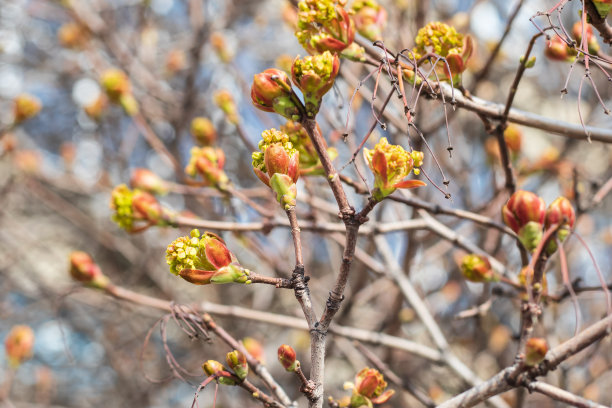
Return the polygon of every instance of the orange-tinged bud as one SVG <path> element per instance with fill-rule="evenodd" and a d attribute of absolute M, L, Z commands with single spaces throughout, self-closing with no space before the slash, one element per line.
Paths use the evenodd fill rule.
<path fill-rule="evenodd" d="M 384 7 L 383 7 L 374 0 L 358 0 L 353 3 L 351 8 L 353 12 L 352 17 L 356 28 L 359 33 L 371 41 L 382 40 L 382 31 L 384 30 L 387 20 L 387 13 Z"/>
<path fill-rule="evenodd" d="M 215 52 L 219 58 L 222 62 L 227 63 L 231 62 L 233 58 L 233 53 L 228 45 L 224 35 L 218 32 L 216 32 L 211 34 L 210 39 L 211 44 Z"/>
<path fill-rule="evenodd" d="M 29 94 L 19 94 L 14 100 L 14 123 L 17 124 L 21 123 L 37 115 L 41 109 L 42 105 L 39 99 Z"/>
<path fill-rule="evenodd" d="M 227 353 L 226 357 L 226 361 L 229 367 L 233 370 L 237 377 L 244 381 L 248 373 L 248 365 L 246 357 L 243 353 L 237 350 L 233 350 L 232 352 Z"/>
<path fill-rule="evenodd" d="M 32 357 L 34 342 L 34 333 L 29 326 L 21 325 L 16 325 L 10 331 L 5 340 L 5 352 L 10 365 L 15 368 Z"/>
<path fill-rule="evenodd" d="M 100 94 L 96 100 L 83 108 L 85 112 L 91 119 L 98 121 L 101 119 L 108 105 L 108 100 L 105 94 Z"/>
<path fill-rule="evenodd" d="M 159 194 L 162 195 L 167 193 L 168 189 L 164 180 L 150 170 L 143 168 L 137 168 L 132 171 L 130 182 L 131 188 L 138 189 L 155 194 Z"/>
<path fill-rule="evenodd" d="M 107 70 L 102 74 L 100 82 L 110 100 L 116 103 L 120 103 L 120 96 L 131 93 L 131 84 L 126 74 L 122 70 L 112 68 Z"/>
<path fill-rule="evenodd" d="M 16 167 L 22 171 L 29 174 L 36 174 L 40 172 L 40 166 L 42 159 L 40 152 L 36 150 L 17 150 L 13 155 L 13 161 Z"/>
<path fill-rule="evenodd" d="M 491 266 L 488 258 L 475 254 L 467 254 L 462 259 L 460 268 L 463 276 L 468 280 L 474 282 L 488 282 L 497 280 L 497 277 Z"/>
<path fill-rule="evenodd" d="M 586 24 L 584 30 L 586 33 L 586 38 L 588 50 L 589 54 L 597 54 L 600 50 L 600 46 L 596 37 L 593 32 L 593 28 L 590 24 Z M 574 25 L 572 29 L 572 33 L 578 44 L 580 47 L 582 42 L 582 37 L 583 27 L 581 21 L 577 21 Z"/>
<path fill-rule="evenodd" d="M 350 404 L 351 407 L 359 407 L 363 405 L 372 406 L 372 404 L 381 404 L 388 401 L 394 393 L 393 389 L 385 391 L 387 384 L 382 374 L 376 369 L 366 367 L 359 372 L 356 377 Z"/>
<path fill-rule="evenodd" d="M 216 130 L 212 122 L 207 118 L 201 117 L 197 117 L 192 120 L 190 129 L 193 137 L 197 143 L 203 146 L 210 146 L 214 144 L 216 140 L 217 136 Z"/>
<path fill-rule="evenodd" d="M 264 349 L 262 344 L 257 340 L 251 337 L 247 337 L 242 340 L 243 346 L 252 357 L 263 363 L 265 362 Z"/>
<path fill-rule="evenodd" d="M 525 359 L 525 364 L 528 366 L 533 366 L 537 365 L 543 361 L 548 351 L 548 346 L 547 341 L 543 338 L 531 338 L 526 342 Z"/>
<path fill-rule="evenodd" d="M 233 124 L 237 125 L 240 121 L 237 108 L 234 100 L 230 92 L 226 90 L 218 90 L 213 96 L 214 101 L 217 106 L 224 112 L 228 121 Z"/>
<path fill-rule="evenodd" d="M 103 274 L 99 266 L 94 261 L 89 254 L 81 251 L 76 251 L 70 254 L 70 275 L 77 281 L 81 282 L 90 286 L 102 289 L 106 288 L 110 282 L 108 278 Z"/>
<path fill-rule="evenodd" d="M 199 174 L 203 178 L 205 185 L 212 186 L 222 190 L 228 185 L 229 179 L 223 169 L 225 162 L 225 153 L 219 148 L 215 148 L 208 146 L 202 147 L 193 147 L 191 150 L 191 156 L 189 164 L 186 167 L 185 171 L 189 176 L 194 177 Z"/>
<path fill-rule="evenodd" d="M 517 125 L 511 124 L 504 130 L 504 139 L 507 146 L 511 153 L 516 154 L 520 152 L 522 141 L 522 129 Z"/>
<path fill-rule="evenodd" d="M 135 219 L 141 219 L 150 221 L 156 224 L 159 222 L 163 214 L 163 210 L 161 205 L 153 195 L 145 191 L 135 190 L 132 200 L 132 205 L 134 212 Z"/>
<path fill-rule="evenodd" d="M 174 49 L 176 50 L 171 50 L 168 54 L 166 58 L 166 67 L 165 67 L 167 75 L 173 75 L 185 68 L 187 64 L 187 60 L 184 51 L 179 49 Z"/>
<path fill-rule="evenodd" d="M 251 91 L 251 98 L 254 106 L 264 111 L 271 112 L 275 112 L 289 119 L 298 121 L 301 117 L 300 111 L 295 102 L 295 98 L 289 78 L 286 73 L 278 69 L 270 68 L 258 74 L 254 75 Z"/>
<path fill-rule="evenodd" d="M 66 23 L 61 26 L 58 31 L 58 39 L 60 43 L 63 47 L 70 48 L 78 48 L 83 46 L 88 40 L 89 34 L 86 28 L 79 24 L 75 23 Z"/>
<path fill-rule="evenodd" d="M 280 363 L 285 369 L 286 371 L 291 372 L 295 371 L 299 366 L 299 362 L 296 358 L 296 353 L 294 349 L 289 345 L 283 344 L 278 349 L 278 359 Z"/>

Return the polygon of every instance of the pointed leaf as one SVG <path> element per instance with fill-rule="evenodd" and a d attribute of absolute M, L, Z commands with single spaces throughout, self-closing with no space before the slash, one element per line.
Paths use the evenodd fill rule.
<path fill-rule="evenodd" d="M 398 188 L 407 189 L 419 187 L 428 185 L 426 183 L 420 180 L 410 179 L 408 179 L 397 183 L 392 187 Z"/>

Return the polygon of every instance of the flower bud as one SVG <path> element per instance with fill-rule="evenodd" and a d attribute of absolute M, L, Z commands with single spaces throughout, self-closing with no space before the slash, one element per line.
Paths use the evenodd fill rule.
<path fill-rule="evenodd" d="M 292 145 L 299 152 L 299 175 L 325 175 L 324 170 L 317 152 L 307 132 L 299 122 L 287 121 L 281 128 L 281 132 L 287 134 Z M 336 149 L 332 147 L 328 149 L 327 144 L 323 139 L 324 145 L 331 160 L 334 160 L 338 154 Z"/>
<path fill-rule="evenodd" d="M 255 75 L 253 81 L 251 89 L 251 98 L 254 106 L 264 111 L 278 113 L 286 118 L 298 121 L 301 117 L 300 110 L 295 101 L 295 95 L 292 89 L 288 76 L 281 70 L 271 68 Z"/>
<path fill-rule="evenodd" d="M 417 152 L 409 153 L 400 146 L 389 144 L 386 138 L 381 138 L 373 150 L 364 148 L 364 157 L 375 178 L 374 184 L 375 188 L 372 195 L 375 200 L 380 201 L 392 193 L 398 188 L 412 188 L 427 185 L 419 180 L 402 180 L 415 168 L 413 156 L 422 163 L 422 156 Z"/>
<path fill-rule="evenodd" d="M 121 95 L 131 94 L 131 84 L 126 74 L 122 70 L 111 68 L 104 72 L 101 77 L 101 85 L 104 90 L 111 101 L 119 104 Z"/>
<path fill-rule="evenodd" d="M 504 140 L 511 154 L 515 155 L 520 153 L 522 141 L 522 129 L 518 125 L 510 124 L 504 131 Z"/>
<path fill-rule="evenodd" d="M 586 26 L 584 30 L 586 33 L 588 52 L 595 55 L 600 51 L 600 46 L 596 37 L 593 32 L 593 28 L 590 24 L 586 24 Z M 582 33 L 583 29 L 581 21 L 577 21 L 574 25 L 572 31 L 573 36 L 576 40 L 579 47 L 582 42 Z"/>
<path fill-rule="evenodd" d="M 217 138 L 217 134 L 215 128 L 213 124 L 208 118 L 201 117 L 197 117 L 192 120 L 191 125 L 191 133 L 193 137 L 197 143 L 203 146 L 210 146 L 214 144 Z"/>
<path fill-rule="evenodd" d="M 202 236 L 198 229 L 193 229 L 189 237 L 180 237 L 174 241 L 167 247 L 166 260 L 171 272 L 194 284 L 203 285 L 212 283 L 219 284 L 234 282 L 239 283 L 251 283 L 248 279 L 250 272 L 238 264 L 237 260 L 225 245 L 222 239 L 213 233 L 205 232 Z"/>
<path fill-rule="evenodd" d="M 329 51 L 335 53 L 340 53 L 352 43 L 354 39 L 354 23 L 343 6 L 346 4 L 346 0 L 301 0 L 298 5 L 298 17 L 297 28 L 295 35 L 302 46 L 311 54 L 323 53 L 325 51 Z"/>
<path fill-rule="evenodd" d="M 223 111 L 226 116 L 227 120 L 232 124 L 237 125 L 240 121 L 237 107 L 233 98 L 230 92 L 226 90 L 218 90 L 213 96 L 214 101 L 217 106 Z"/>
<path fill-rule="evenodd" d="M 557 61 L 569 62 L 573 61 L 576 55 L 576 51 L 570 48 L 562 38 L 555 34 L 551 39 L 546 41 L 545 56 L 552 60 Z"/>
<path fill-rule="evenodd" d="M 459 76 L 467 67 L 467 63 L 473 51 L 474 46 L 472 37 L 468 35 L 465 36 L 457 32 L 454 27 L 445 24 L 440 22 L 431 22 L 418 31 L 415 41 L 415 46 L 413 50 L 414 57 L 417 61 L 426 55 L 432 53 L 438 56 L 445 58 L 449 66 L 442 61 L 438 61 L 435 68 L 440 80 L 452 80 L 453 84 L 459 81 Z"/>
<path fill-rule="evenodd" d="M 554 200 L 549 206 L 546 212 L 545 223 L 546 230 L 556 223 L 561 225 L 556 234 L 556 238 L 561 242 L 564 242 L 573 227 L 575 223 L 575 212 L 573 207 L 568 199 L 562 196 Z M 551 239 L 547 244 L 546 249 L 546 253 L 550 255 L 557 251 L 557 244 L 555 239 Z"/>
<path fill-rule="evenodd" d="M 254 358 L 263 363 L 265 362 L 264 349 L 261 343 L 257 340 L 251 337 L 247 337 L 242 339 L 242 343 L 247 352 Z"/>
<path fill-rule="evenodd" d="M 70 259 L 70 274 L 75 280 L 86 284 L 93 287 L 103 289 L 107 287 L 110 282 L 108 278 L 102 272 L 100 268 L 93 260 L 89 254 L 79 251 L 71 252 Z"/>
<path fill-rule="evenodd" d="M 520 240 L 527 250 L 532 251 L 536 248 L 542 237 L 542 226 L 545 216 L 545 204 L 543 200 L 534 193 L 522 190 L 517 190 L 510 198 L 506 204 L 502 207 L 502 217 L 505 224 L 518 234 Z"/>
<path fill-rule="evenodd" d="M 12 328 L 5 340 L 5 350 L 8 361 L 11 367 L 16 368 L 22 363 L 30 359 L 33 353 L 34 339 L 34 333 L 29 326 L 21 325 L 17 325 L 12 327 Z"/>
<path fill-rule="evenodd" d="M 119 96 L 119 104 L 123 109 L 125 113 L 129 116 L 136 116 L 139 112 L 139 104 L 131 93 L 127 93 Z"/>
<path fill-rule="evenodd" d="M 215 187 L 222 190 L 228 185 L 229 179 L 223 169 L 225 162 L 225 154 L 220 148 L 206 147 L 193 147 L 191 150 L 191 156 L 190 161 L 185 170 L 189 176 L 194 177 L 198 174 L 203 178 L 205 185 Z"/>
<path fill-rule="evenodd" d="M 229 367 L 233 370 L 237 377 L 243 380 L 247 377 L 248 371 L 248 365 L 247 360 L 244 354 L 237 350 L 233 350 L 232 352 L 227 353 L 226 357 L 226 361 Z"/>
<path fill-rule="evenodd" d="M 295 183 L 299 177 L 299 152 L 295 149 L 290 141 L 288 135 L 275 129 L 271 129 L 262 132 L 262 139 L 259 144 L 260 151 L 252 154 L 252 163 L 253 169 L 259 179 L 274 191 L 277 195 L 278 202 L 286 209 L 295 205 L 297 190 Z"/>
<path fill-rule="evenodd" d="M 543 338 L 531 338 L 526 342 L 525 357 L 525 364 L 531 367 L 537 365 L 543 361 L 548 351 L 548 346 L 547 341 Z"/>
<path fill-rule="evenodd" d="M 356 30 L 363 36 L 373 42 L 378 40 L 382 40 L 382 31 L 384 30 L 387 20 L 387 12 L 376 0 L 356 0 L 352 5 L 351 9 L 353 13 L 352 18 L 355 24 Z"/>
<path fill-rule="evenodd" d="M 167 193 L 168 189 L 164 180 L 159 177 L 158 175 L 147 169 L 143 168 L 137 168 L 132 171 L 130 182 L 131 187 L 135 189 L 139 189 L 150 193 L 163 195 Z"/>
<path fill-rule="evenodd" d="M 381 404 L 387 402 L 395 392 L 392 390 L 385 391 L 387 384 L 382 374 L 376 369 L 366 367 L 359 372 L 356 376 L 350 406 L 356 408 L 364 405 L 368 406 L 372 406 L 372 404 Z"/>
<path fill-rule="evenodd" d="M 178 72 L 184 70 L 187 64 L 186 57 L 184 51 L 179 49 L 174 49 L 169 52 L 166 58 L 165 71 L 168 76 L 172 76 Z"/>
<path fill-rule="evenodd" d="M 474 282 L 487 282 L 496 281 L 497 277 L 491 266 L 489 260 L 485 257 L 475 254 L 467 254 L 462 259 L 460 268 L 463 276 L 468 280 Z"/>
<path fill-rule="evenodd" d="M 339 57 L 335 54 L 331 54 L 328 50 L 323 53 L 301 59 L 296 58 L 292 67 L 292 78 L 293 82 L 303 93 L 306 112 L 309 117 L 314 117 L 318 113 L 323 95 L 329 91 L 333 85 L 339 70 Z"/>
<path fill-rule="evenodd" d="M 89 35 L 88 31 L 82 25 L 75 23 L 67 23 L 62 25 L 59 29 L 57 34 L 59 42 L 63 47 L 71 49 L 76 49 L 81 47 L 86 44 L 88 39 Z"/>
<path fill-rule="evenodd" d="M 112 219 L 122 228 L 129 232 L 137 232 L 144 228 L 153 225 L 163 226 L 172 224 L 172 220 L 173 214 L 162 206 L 150 193 L 138 189 L 130 190 L 124 183 L 114 188 L 111 194 L 111 201 L 110 205 L 114 212 Z M 140 227 L 133 224 L 143 221 L 144 222 Z"/>
<path fill-rule="evenodd" d="M 19 94 L 14 100 L 14 123 L 19 124 L 35 116 L 40 112 L 41 108 L 41 103 L 39 99 L 31 95 L 27 94 Z"/>
<path fill-rule="evenodd" d="M 211 376 L 215 376 L 218 383 L 225 385 L 236 385 L 235 379 L 226 371 L 224 366 L 219 362 L 215 360 L 208 360 L 201 366 L 206 375 Z"/>
<path fill-rule="evenodd" d="M 232 61 L 233 57 L 233 51 L 228 45 L 223 34 L 219 33 L 220 32 L 216 32 L 211 34 L 210 39 L 211 44 L 215 52 L 219 58 L 223 63 L 228 63 Z"/>
<path fill-rule="evenodd" d="M 106 110 L 108 104 L 108 100 L 105 94 L 100 94 L 96 100 L 83 108 L 85 112 L 90 118 L 94 120 L 99 121 Z"/>
<path fill-rule="evenodd" d="M 286 371 L 290 372 L 294 372 L 298 368 L 300 364 L 298 360 L 296 360 L 296 353 L 294 349 L 289 345 L 283 344 L 278 349 L 278 359 L 280 363 L 285 369 Z"/>

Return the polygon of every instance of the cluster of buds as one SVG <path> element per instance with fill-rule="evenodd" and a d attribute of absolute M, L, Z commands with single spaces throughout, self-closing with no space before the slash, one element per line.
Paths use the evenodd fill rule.
<path fill-rule="evenodd" d="M 237 384 L 237 378 L 231 373 L 219 362 L 215 360 L 209 360 L 202 364 L 203 371 L 210 377 L 214 377 L 219 384 L 228 385 L 232 385 L 232 386 Z"/>
<path fill-rule="evenodd" d="M 132 116 L 138 114 L 139 110 L 138 102 L 137 102 L 132 93 L 131 84 L 127 76 L 123 71 L 116 69 L 108 69 L 101 75 L 101 85 L 111 102 L 119 104 L 123 108 L 127 115 Z"/>
<path fill-rule="evenodd" d="M 35 116 L 40 112 L 42 106 L 39 99 L 29 94 L 21 94 L 14 98 L 13 104 L 14 122 L 15 126 Z"/>
<path fill-rule="evenodd" d="M 387 402 L 395 392 L 394 390 L 386 390 L 387 384 L 382 374 L 376 369 L 366 367 L 356 375 L 354 384 L 350 383 L 345 384 L 346 389 L 352 388 L 353 392 L 349 402 L 346 406 L 353 408 L 365 407 L 369 407 Z"/>
<path fill-rule="evenodd" d="M 382 40 L 382 32 L 386 26 L 387 18 L 387 11 L 375 0 L 356 0 L 352 5 L 351 10 L 352 18 L 358 33 L 371 41 Z"/>
<path fill-rule="evenodd" d="M 296 353 L 294 349 L 289 345 L 283 344 L 278 349 L 277 353 L 279 362 L 284 368 L 288 372 L 295 372 L 300 366 L 300 362 L 296 358 Z"/>
<path fill-rule="evenodd" d="M 525 357 L 524 361 L 526 365 L 531 367 L 535 366 L 539 364 L 544 360 L 546 355 L 548 351 L 548 346 L 547 341 L 543 338 L 531 338 L 526 342 L 525 349 Z"/>
<path fill-rule="evenodd" d="M 194 139 L 199 145 L 204 146 L 212 146 L 215 142 L 217 137 L 217 133 L 215 128 L 212 122 L 208 118 L 202 117 L 197 117 L 192 120 L 190 128 L 190 132 Z"/>
<path fill-rule="evenodd" d="M 292 67 L 292 79 L 295 85 L 301 90 L 304 97 L 305 110 L 308 117 L 314 117 L 318 112 L 321 104 L 322 98 L 332 87 L 339 70 L 339 60 L 338 56 L 327 51 L 320 54 L 306 57 L 302 59 L 296 58 Z"/>
<path fill-rule="evenodd" d="M 185 170 L 186 174 L 192 177 L 196 177 L 199 173 L 203 179 L 206 186 L 213 186 L 221 190 L 225 189 L 229 182 L 229 178 L 225 173 L 223 169 L 225 164 L 225 153 L 219 148 L 207 146 L 203 147 L 193 147 L 191 150 L 191 156 L 190 161 Z"/>
<path fill-rule="evenodd" d="M 527 191 L 519 190 L 512 195 L 502 209 L 502 217 L 505 224 L 515 232 L 526 249 L 533 252 L 541 241 L 543 234 L 543 229 L 548 229 L 554 225 L 560 225 L 555 238 L 561 241 L 565 240 L 575 223 L 575 212 L 569 200 L 564 197 L 559 197 L 552 202 L 547 209 L 543 200 L 535 194 Z M 550 240 L 545 252 L 549 255 L 555 252 L 557 248 L 554 238 Z"/>
<path fill-rule="evenodd" d="M 250 272 L 239 264 L 235 256 L 229 250 L 222 239 L 215 234 L 208 232 L 201 234 L 199 230 L 193 229 L 189 236 L 180 237 L 167 246 L 166 259 L 172 273 L 181 277 L 191 283 L 199 285 L 212 284 L 221 284 L 233 282 L 238 283 L 251 283 L 248 279 Z"/>
<path fill-rule="evenodd" d="M 279 204 L 287 210 L 295 206 L 296 202 L 297 190 L 296 183 L 299 177 L 299 154 L 298 150 L 294 148 L 287 134 L 275 129 L 265 130 L 262 134 L 262 139 L 258 146 L 261 151 L 252 153 L 252 162 L 253 170 L 260 180 L 276 193 Z"/>
<path fill-rule="evenodd" d="M 285 133 L 289 136 L 289 140 L 293 146 L 299 153 L 299 172 L 300 176 L 311 175 L 323 175 L 324 171 L 320 159 L 312 142 L 307 132 L 299 122 L 287 121 L 281 128 L 281 132 Z M 333 147 L 328 148 L 324 139 L 323 141 L 327 151 L 327 153 L 331 160 L 334 160 L 338 155 L 337 150 Z"/>
<path fill-rule="evenodd" d="M 254 106 L 261 110 L 268 112 L 275 112 L 290 120 L 301 120 L 301 114 L 299 101 L 291 86 L 289 78 L 282 70 L 270 68 L 254 76 L 251 92 L 251 99 Z"/>
<path fill-rule="evenodd" d="M 600 50 L 600 46 L 596 37 L 593 32 L 593 28 L 588 22 L 584 28 L 586 35 L 586 40 L 588 51 L 591 54 L 596 55 Z M 583 25 L 581 21 L 577 21 L 574 25 L 572 29 L 572 33 L 579 46 L 582 44 Z"/>
<path fill-rule="evenodd" d="M 599 15 L 602 19 L 605 19 L 612 9 L 612 0 L 591 0 L 597 11 Z"/>
<path fill-rule="evenodd" d="M 79 251 L 71 252 L 70 259 L 70 274 L 73 279 L 95 288 L 104 289 L 107 287 L 110 282 L 109 278 L 104 275 L 98 265 L 94 261 L 89 254 Z"/>
<path fill-rule="evenodd" d="M 59 29 L 57 34 L 59 43 L 66 48 L 73 49 L 77 49 L 83 47 L 87 42 L 89 37 L 89 33 L 87 29 L 82 25 L 77 23 L 71 22 L 62 25 Z"/>
<path fill-rule="evenodd" d="M 5 339 L 5 351 L 10 367 L 17 368 L 22 363 L 30 359 L 33 353 L 34 339 L 34 333 L 29 326 L 21 325 L 16 325 L 11 330 Z"/>
<path fill-rule="evenodd" d="M 488 258 L 475 254 L 469 254 L 462 257 L 460 268 L 462 275 L 468 280 L 474 282 L 493 282 L 498 280 L 498 276 L 492 268 Z"/>
<path fill-rule="evenodd" d="M 364 148 L 364 157 L 375 178 L 372 196 L 375 200 L 380 201 L 391 194 L 398 188 L 413 188 L 426 185 L 425 183 L 419 180 L 410 179 L 404 180 L 414 169 L 414 174 L 419 174 L 419 168 L 423 163 L 423 153 L 419 151 L 408 152 L 399 145 L 390 145 L 385 137 L 380 140 L 372 150 Z"/>
<path fill-rule="evenodd" d="M 112 219 L 122 228 L 129 232 L 139 232 L 151 226 L 163 226 L 172 225 L 174 216 L 172 212 L 162 206 L 153 195 L 148 192 L 137 189 L 132 190 L 124 184 L 116 186 L 111 195 L 111 201 L 110 205 L 114 212 Z"/>
<path fill-rule="evenodd" d="M 239 124 L 240 121 L 236 104 L 230 92 L 226 90 L 218 90 L 213 96 L 214 103 L 222 110 L 226 117 L 229 122 L 235 125 Z"/>
<path fill-rule="evenodd" d="M 568 45 L 567 42 L 558 35 L 554 35 L 551 39 L 546 41 L 545 56 L 550 59 L 555 61 L 572 62 L 575 58 L 577 54 L 576 50 Z"/>
<path fill-rule="evenodd" d="M 298 5 L 298 17 L 297 28 L 295 35 L 302 46 L 311 54 L 321 53 L 325 51 L 330 51 L 335 53 L 339 53 L 352 44 L 354 39 L 354 23 L 349 16 L 349 13 L 343 8 L 346 4 L 346 0 L 301 0 Z"/>
<path fill-rule="evenodd" d="M 132 171 L 130 182 L 130 186 L 134 189 L 142 190 L 152 194 L 163 195 L 167 194 L 168 190 L 167 183 L 159 176 L 150 170 L 143 168 L 137 168 Z"/>
<path fill-rule="evenodd" d="M 442 61 L 438 61 L 436 65 L 436 71 L 440 80 L 452 80 L 454 84 L 459 80 L 459 76 L 467 67 L 467 63 L 473 51 L 474 46 L 472 37 L 469 35 L 464 35 L 456 32 L 455 28 L 440 22 L 431 22 L 418 31 L 415 41 L 415 46 L 413 50 L 414 56 L 417 61 L 429 54 L 434 60 L 439 57 L 443 57 L 449 66 Z"/>

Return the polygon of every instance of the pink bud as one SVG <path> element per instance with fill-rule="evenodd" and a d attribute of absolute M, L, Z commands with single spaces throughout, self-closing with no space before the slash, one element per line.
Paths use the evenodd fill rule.
<path fill-rule="evenodd" d="M 108 278 L 103 274 L 100 268 L 93 260 L 89 254 L 79 251 L 75 251 L 70 256 L 70 273 L 73 279 L 99 288 L 103 288 L 107 286 L 109 282 Z"/>
<path fill-rule="evenodd" d="M 519 233 L 520 229 L 529 222 L 535 222 L 539 224 L 543 224 L 546 213 L 546 209 L 544 201 L 534 193 L 522 190 L 517 190 L 510 198 L 506 204 L 502 207 L 502 216 L 503 220 L 515 233 Z"/>
<path fill-rule="evenodd" d="M 147 169 L 143 168 L 137 168 L 132 171 L 130 182 L 131 188 L 143 190 L 151 193 L 158 194 L 164 194 L 168 191 L 165 183 L 158 175 Z"/>
<path fill-rule="evenodd" d="M 526 342 L 525 359 L 525 364 L 529 366 L 534 366 L 538 364 L 543 361 L 548 351 L 548 346 L 547 341 L 543 338 L 531 338 Z"/>
<path fill-rule="evenodd" d="M 546 228 L 547 228 L 554 224 L 561 224 L 569 226 L 569 228 L 573 228 L 575 221 L 575 212 L 573 207 L 568 199 L 562 196 L 554 200 L 549 206 L 546 212 L 545 223 Z"/>

